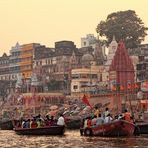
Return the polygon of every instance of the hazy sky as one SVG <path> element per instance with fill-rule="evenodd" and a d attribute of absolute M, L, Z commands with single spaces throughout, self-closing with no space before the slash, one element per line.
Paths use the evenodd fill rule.
<path fill-rule="evenodd" d="M 15 45 L 17 41 L 21 44 L 31 43 L 34 42 L 44 44 L 49 47 L 54 47 L 54 42 L 62 40 L 69 40 L 74 41 L 77 47 L 80 47 L 80 38 L 87 34 L 92 33 L 96 36 L 96 32 L 95 30 L 97 25 L 101 20 L 105 20 L 108 14 L 118 11 L 123 10 L 135 10 L 137 15 L 140 17 L 145 24 L 145 26 L 148 26 L 148 0 L 0 0 L 0 54 L 1 56 L 4 52 L 9 53 L 10 48 Z M 148 38 L 147 36 L 144 43 L 148 43 Z"/>

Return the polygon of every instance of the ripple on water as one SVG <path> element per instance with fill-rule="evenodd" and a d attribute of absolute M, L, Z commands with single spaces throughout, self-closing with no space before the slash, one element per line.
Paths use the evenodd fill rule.
<path fill-rule="evenodd" d="M 67 130 L 64 136 L 23 136 L 17 135 L 13 132 L 15 131 L 7 131 L 1 130 L 0 133 L 0 147 L 5 148 L 30 148 L 120 148 L 148 148 L 148 135 L 147 137 L 145 136 L 126 138 L 113 138 L 93 137 L 86 137 L 80 136 L 79 132 L 78 130 L 74 131 L 74 130 Z"/>

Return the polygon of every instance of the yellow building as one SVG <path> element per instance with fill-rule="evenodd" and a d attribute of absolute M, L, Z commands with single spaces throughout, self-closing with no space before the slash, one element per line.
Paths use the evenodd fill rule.
<path fill-rule="evenodd" d="M 19 65 L 20 67 L 20 71 L 22 75 L 26 78 L 30 78 L 32 74 L 33 68 L 33 61 L 35 49 L 35 47 L 40 46 L 40 44 L 32 43 L 28 44 L 25 44 L 21 46 L 21 52 L 19 57 L 20 59 Z"/>

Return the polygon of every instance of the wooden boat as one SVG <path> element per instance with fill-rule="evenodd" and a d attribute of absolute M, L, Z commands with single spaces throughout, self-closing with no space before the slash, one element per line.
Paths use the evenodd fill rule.
<path fill-rule="evenodd" d="M 17 134 L 22 135 L 63 135 L 65 131 L 65 126 L 50 126 L 48 127 L 34 128 L 15 128 L 14 130 Z"/>
<path fill-rule="evenodd" d="M 148 134 L 148 123 L 146 122 L 136 122 L 136 127 L 134 133 L 136 135 L 144 134 Z"/>
<path fill-rule="evenodd" d="M 0 122 L 0 129 L 3 130 L 13 130 L 13 127 L 12 120 L 3 120 L 1 121 Z"/>
<path fill-rule="evenodd" d="M 127 136 L 132 136 L 134 132 L 135 126 L 135 125 L 127 121 L 123 120 L 116 120 L 110 123 L 103 124 L 96 127 L 86 128 L 84 129 L 80 129 L 81 136 L 83 134 L 85 136 L 103 136 L 112 137 Z"/>

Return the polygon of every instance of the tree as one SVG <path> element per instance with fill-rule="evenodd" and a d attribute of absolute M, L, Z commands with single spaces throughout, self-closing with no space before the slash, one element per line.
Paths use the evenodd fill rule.
<path fill-rule="evenodd" d="M 107 40 L 107 43 L 109 43 L 113 40 L 112 39 L 114 35 L 117 41 L 123 39 L 125 43 L 127 48 L 131 48 L 135 47 L 142 42 L 147 34 L 146 32 L 148 29 L 147 27 L 144 27 L 144 24 L 140 18 L 136 15 L 135 11 L 131 10 L 126 10 L 128 11 L 121 11 L 109 14 L 107 17 L 106 21 L 102 21 L 98 24 L 96 29 L 97 33 L 99 33 L 100 36 L 105 36 Z"/>

